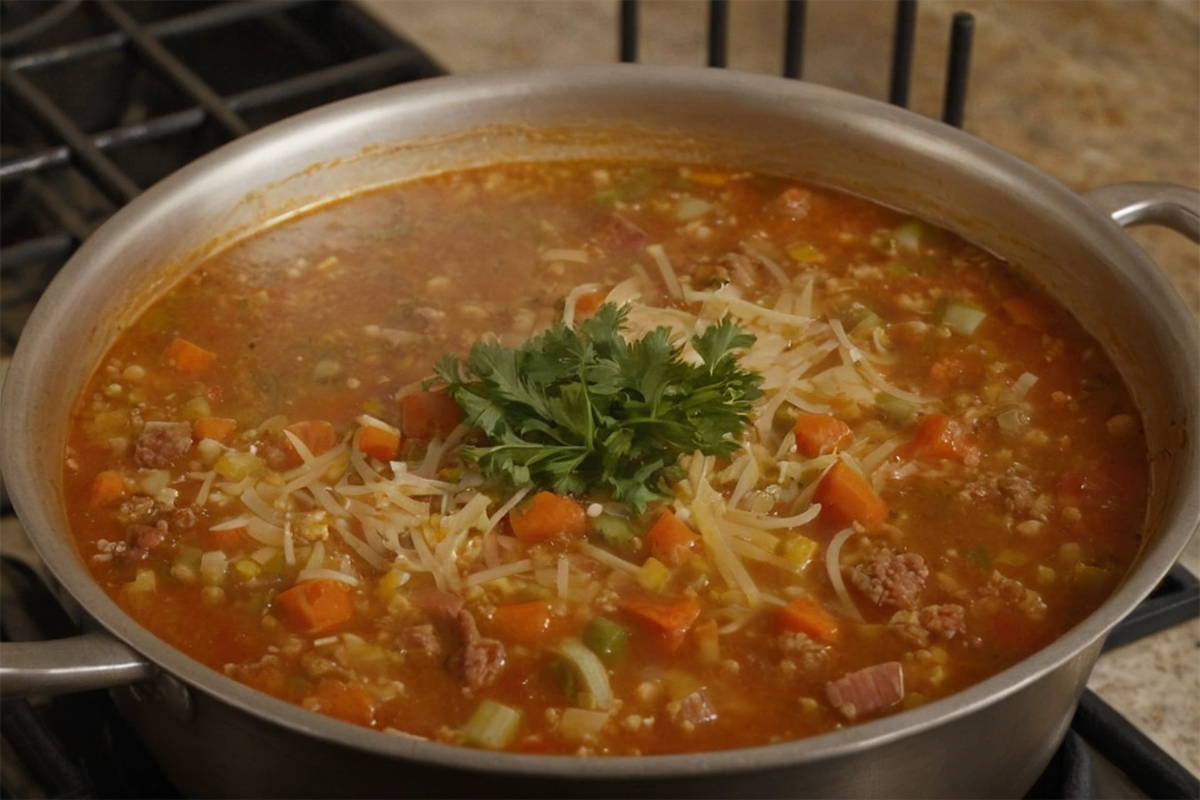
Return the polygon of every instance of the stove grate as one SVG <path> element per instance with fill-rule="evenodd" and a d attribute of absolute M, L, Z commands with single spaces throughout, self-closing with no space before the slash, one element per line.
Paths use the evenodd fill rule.
<path fill-rule="evenodd" d="M 384 86 L 444 74 L 444 70 L 417 47 L 385 30 L 355 5 L 327 0 L 278 0 L 232 3 L 152 3 L 105 0 L 89 4 L 7 1 L 0 4 L 6 34 L 0 36 L 0 82 L 6 113 L 0 127 L 0 183 L 5 211 L 0 262 L 0 346 L 5 354 L 14 348 L 25 319 L 44 286 L 88 235 L 112 213 L 170 172 L 238 136 L 307 109 Z"/>

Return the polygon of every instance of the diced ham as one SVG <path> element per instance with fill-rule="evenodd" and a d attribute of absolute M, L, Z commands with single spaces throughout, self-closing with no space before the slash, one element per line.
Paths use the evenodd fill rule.
<path fill-rule="evenodd" d="M 880 547 L 875 550 L 868 559 L 853 568 L 850 575 L 851 581 L 856 588 L 878 605 L 903 609 L 915 609 L 929 572 L 922 555 L 910 553 L 896 554 L 890 548 Z"/>
<path fill-rule="evenodd" d="M 641 228 L 623 216 L 614 212 L 611 216 L 611 224 L 602 236 L 601 243 L 607 248 L 626 251 L 642 250 L 651 242 L 649 235 Z"/>
<path fill-rule="evenodd" d="M 187 454 L 192 445 L 191 424 L 184 422 L 177 423 L 161 422 L 147 422 L 135 444 L 134 459 L 139 466 L 152 469 L 160 469 L 172 467 Z"/>
<path fill-rule="evenodd" d="M 414 591 L 410 596 L 413 603 L 432 617 L 438 619 L 452 620 L 456 619 L 463 608 L 464 600 L 462 596 L 431 587 Z"/>
<path fill-rule="evenodd" d="M 899 662 L 886 662 L 855 671 L 825 685 L 827 699 L 848 721 L 884 710 L 900 702 L 904 695 L 902 666 Z"/>

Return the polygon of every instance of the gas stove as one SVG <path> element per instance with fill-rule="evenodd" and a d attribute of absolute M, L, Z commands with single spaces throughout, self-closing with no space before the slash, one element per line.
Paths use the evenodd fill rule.
<path fill-rule="evenodd" d="M 230 3 L 0 0 L 0 82 L 5 112 L 0 120 L 0 234 L 0 353 L 6 361 L 37 298 L 70 255 L 105 219 L 156 181 L 215 147 L 299 111 L 377 88 L 443 74 L 445 70 L 415 44 L 397 35 L 355 4 L 325 0 L 277 0 Z M 0 711 L 0 797 L 180 797 L 130 730 L 105 691 L 52 698 L 5 700 Z M 1029 797 L 1198 797 L 1200 782 L 1095 694 L 1087 691 L 1065 741 Z M 69 599 L 55 594 L 5 497 L 3 507 L 0 571 L 0 634 L 8 641 L 56 638 L 78 633 L 82 616 Z M 1200 584 L 1183 566 L 1176 566 L 1154 593 L 1108 637 L 1106 649 L 1126 646 L 1200 613 Z M 947 124 L 963 124 L 974 26 L 970 14 L 956 14 L 951 21 L 941 117 Z M 916 4 L 911 0 L 896 2 L 887 90 L 889 102 L 907 105 L 914 57 Z M 797 79 L 805 74 L 806 2 L 787 0 L 780 73 Z M 613 55 L 624 61 L 638 60 L 640 16 L 637 0 L 617 0 Z M 707 64 L 718 68 L 729 63 L 729 3 L 713 0 L 707 4 Z"/>

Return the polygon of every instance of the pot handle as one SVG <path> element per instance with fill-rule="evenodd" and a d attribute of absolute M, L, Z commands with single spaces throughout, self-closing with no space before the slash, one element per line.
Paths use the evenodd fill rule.
<path fill-rule="evenodd" d="M 1099 210 L 1109 215 L 1119 226 L 1128 227 L 1144 224 L 1156 224 L 1170 228 L 1196 241 L 1200 241 L 1200 191 L 1173 184 L 1149 182 L 1131 182 L 1108 185 L 1083 193 L 1083 197 Z"/>
<path fill-rule="evenodd" d="M 133 683 L 154 676 L 158 670 L 154 665 L 118 639 L 105 631 L 95 631 L 74 637 L 40 642 L 4 642 L 0 647 L 0 697 L 21 696 L 33 694 L 57 694 L 91 690 Z"/>

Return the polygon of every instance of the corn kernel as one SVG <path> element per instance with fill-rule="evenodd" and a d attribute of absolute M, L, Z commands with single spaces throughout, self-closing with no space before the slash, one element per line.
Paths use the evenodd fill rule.
<path fill-rule="evenodd" d="M 797 262 L 803 264 L 813 264 L 825 262 L 826 257 L 818 248 L 811 244 L 806 242 L 795 242 L 787 246 L 786 251 L 791 258 Z"/>
<path fill-rule="evenodd" d="M 784 555 L 786 559 L 798 565 L 803 565 L 810 561 L 815 555 L 819 547 L 816 541 L 802 535 L 796 535 L 791 541 L 787 543 Z"/>
<path fill-rule="evenodd" d="M 1054 583 L 1057 578 L 1057 573 L 1054 569 L 1044 565 L 1038 565 L 1036 572 L 1036 581 L 1042 585 L 1049 585 Z"/>
<path fill-rule="evenodd" d="M 234 569 L 239 576 L 245 580 L 250 580 L 258 576 L 262 572 L 262 568 L 256 562 L 251 559 L 242 559 L 235 563 Z"/>
<path fill-rule="evenodd" d="M 637 577 L 638 583 L 645 589 L 652 591 L 658 591 L 670 577 L 671 572 L 663 563 L 650 556 L 640 568 Z"/>

